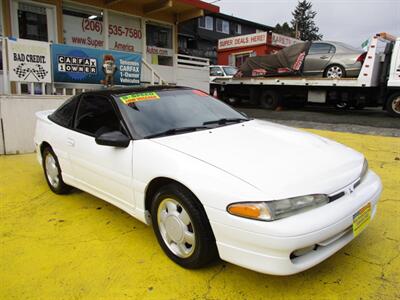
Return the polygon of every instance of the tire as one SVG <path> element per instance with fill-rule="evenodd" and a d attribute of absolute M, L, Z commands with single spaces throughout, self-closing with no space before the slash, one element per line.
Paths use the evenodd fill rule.
<path fill-rule="evenodd" d="M 66 194 L 71 191 L 72 187 L 64 183 L 62 176 L 61 169 L 57 157 L 54 152 L 50 147 L 46 147 L 42 152 L 42 163 L 45 176 L 48 185 L 53 192 L 57 194 Z"/>
<path fill-rule="evenodd" d="M 265 109 L 275 110 L 277 107 L 281 105 L 281 98 L 279 94 L 273 91 L 265 91 L 261 94 L 260 103 L 261 107 Z"/>
<path fill-rule="evenodd" d="M 210 263 L 218 257 L 218 253 L 213 233 L 204 209 L 195 196 L 187 189 L 177 184 L 169 184 L 160 188 L 155 194 L 151 206 L 151 215 L 154 232 L 161 247 L 168 257 L 176 263 L 185 268 L 193 269 L 202 267 Z"/>
<path fill-rule="evenodd" d="M 342 78 L 346 77 L 346 73 L 344 67 L 340 65 L 335 64 L 329 66 L 325 69 L 323 77 L 330 78 Z"/>
<path fill-rule="evenodd" d="M 396 94 L 392 94 L 388 99 L 386 103 L 386 109 L 389 114 L 394 117 L 400 117 L 400 93 L 394 93 Z"/>

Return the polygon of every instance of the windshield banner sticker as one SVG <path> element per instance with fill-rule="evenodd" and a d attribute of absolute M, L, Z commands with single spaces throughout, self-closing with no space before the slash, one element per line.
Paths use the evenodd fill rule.
<path fill-rule="evenodd" d="M 142 101 L 155 100 L 160 99 L 159 95 L 155 92 L 142 92 L 144 93 L 139 93 L 122 96 L 121 95 L 120 99 L 123 103 L 128 105 L 128 104 L 137 102 Z"/>

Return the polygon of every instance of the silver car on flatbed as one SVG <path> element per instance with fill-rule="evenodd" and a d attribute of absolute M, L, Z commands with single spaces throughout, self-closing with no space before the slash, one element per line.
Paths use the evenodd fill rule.
<path fill-rule="evenodd" d="M 339 42 L 317 41 L 319 42 L 312 42 L 311 46 L 305 60 L 303 71 L 305 75 L 317 75 L 329 78 L 356 77 L 358 76 L 365 58 L 366 52 L 355 48 L 349 45 Z"/>

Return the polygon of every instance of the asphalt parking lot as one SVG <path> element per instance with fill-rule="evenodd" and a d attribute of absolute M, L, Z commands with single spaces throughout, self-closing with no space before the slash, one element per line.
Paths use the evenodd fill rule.
<path fill-rule="evenodd" d="M 220 261 L 206 268 L 198 270 L 185 270 L 170 261 L 159 247 L 151 229 L 117 208 L 87 193 L 76 191 L 66 196 L 55 195 L 49 190 L 34 154 L 9 156 L 0 156 L 0 208 L 1 214 L 0 231 L 1 237 L 0 260 L 0 299 L 267 299 L 400 299 L 400 142 L 399 138 L 314 130 L 310 130 L 316 133 L 343 143 L 364 153 L 369 161 L 370 167 L 382 177 L 384 189 L 376 217 L 364 232 L 351 243 L 327 260 L 308 271 L 292 276 L 278 277 L 261 274 Z"/>
<path fill-rule="evenodd" d="M 293 109 L 285 108 L 280 111 L 272 111 L 250 106 L 245 104 L 234 107 L 250 116 L 254 118 L 264 119 L 296 127 L 328 130 L 335 131 L 388 136 L 395 136 L 400 137 L 400 118 L 395 118 L 390 116 L 381 108 L 366 108 L 362 110 L 356 110 L 352 109 L 344 110 L 339 110 L 333 107 L 311 105 L 306 107 Z"/>

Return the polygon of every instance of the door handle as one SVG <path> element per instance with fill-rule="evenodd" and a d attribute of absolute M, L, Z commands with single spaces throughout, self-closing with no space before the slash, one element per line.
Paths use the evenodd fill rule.
<path fill-rule="evenodd" d="M 67 138 L 67 145 L 71 146 L 72 147 L 76 146 L 75 145 L 75 141 L 73 139 L 69 138 Z"/>
<path fill-rule="evenodd" d="M 330 57 L 328 56 L 322 56 L 319 58 L 324 59 L 326 59 Z"/>

